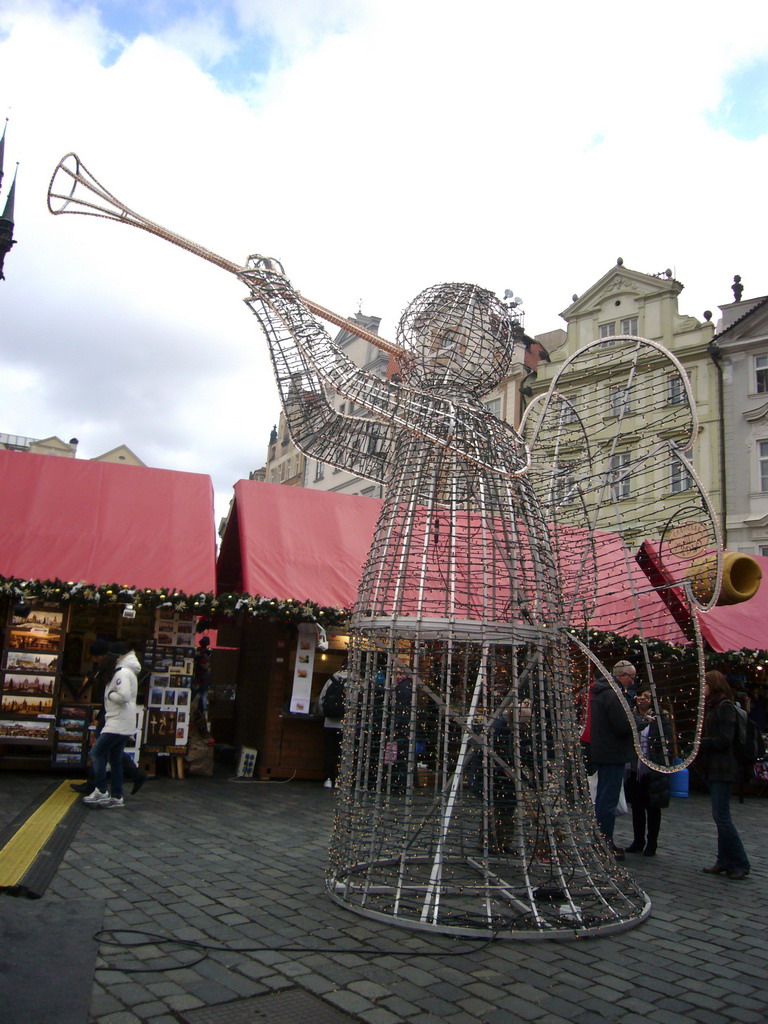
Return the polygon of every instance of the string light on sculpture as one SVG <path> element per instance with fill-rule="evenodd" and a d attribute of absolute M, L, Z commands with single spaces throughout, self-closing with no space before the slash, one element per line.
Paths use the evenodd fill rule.
<path fill-rule="evenodd" d="M 631 649 L 634 662 L 675 724 L 660 770 L 690 763 L 696 751 L 701 718 L 701 648 L 693 608 L 704 606 L 683 575 L 704 549 L 715 552 L 714 589 L 719 588 L 719 544 L 711 508 L 686 457 L 698 430 L 690 390 L 681 365 L 656 343 L 628 336 L 589 344 L 563 365 L 547 395 L 529 404 L 522 434 L 490 413 L 482 400 L 505 380 L 523 326 L 519 301 L 511 292 L 504 301 L 474 284 L 454 283 L 429 287 L 406 307 L 393 345 L 373 334 L 369 339 L 399 361 L 398 379 L 381 380 L 357 366 L 331 340 L 316 315 L 359 334 L 358 326 L 299 295 L 276 260 L 252 255 L 242 267 L 148 221 L 118 202 L 70 153 L 56 169 L 48 194 L 51 212 L 82 212 L 121 221 L 163 237 L 234 274 L 249 290 L 246 300 L 265 334 L 291 439 L 306 455 L 383 484 L 383 505 L 351 617 L 343 759 L 327 881 L 331 897 L 362 915 L 415 929 L 512 939 L 567 938 L 608 933 L 636 925 L 650 913 L 649 899 L 617 863 L 595 822 L 580 745 L 576 699 L 596 674 L 611 678 L 594 642 L 609 632 Z M 639 545 L 647 542 L 653 564 L 682 575 L 672 616 L 669 588 L 645 575 L 634 558 Z M 683 501 L 658 485 L 664 473 L 687 482 Z M 679 402 L 669 407 L 662 381 L 673 378 Z M 340 415 L 328 398 L 337 394 L 357 415 Z M 695 536 L 689 550 L 669 539 Z"/>

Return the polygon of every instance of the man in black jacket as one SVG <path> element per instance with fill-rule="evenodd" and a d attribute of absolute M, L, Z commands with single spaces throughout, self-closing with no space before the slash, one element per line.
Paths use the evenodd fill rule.
<path fill-rule="evenodd" d="M 619 698 L 609 683 L 599 678 L 592 688 L 590 712 L 590 762 L 597 771 L 597 787 L 595 801 L 595 813 L 599 828 L 611 845 L 617 859 L 624 860 L 624 851 L 615 846 L 613 838 L 617 805 L 621 791 L 626 765 L 633 756 L 633 729 Z M 620 661 L 612 668 L 613 677 L 626 693 L 634 689 L 636 673 L 634 666 L 629 661 Z"/>

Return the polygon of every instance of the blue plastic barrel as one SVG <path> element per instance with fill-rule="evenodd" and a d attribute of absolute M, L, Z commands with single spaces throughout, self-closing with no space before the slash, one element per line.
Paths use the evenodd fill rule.
<path fill-rule="evenodd" d="M 687 798 L 689 795 L 689 773 L 687 768 L 683 768 L 677 770 L 669 776 L 670 784 L 670 797 Z"/>

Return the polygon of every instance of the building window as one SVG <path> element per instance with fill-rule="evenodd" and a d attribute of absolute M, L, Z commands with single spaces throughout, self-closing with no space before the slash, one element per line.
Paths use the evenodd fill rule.
<path fill-rule="evenodd" d="M 370 455 L 381 455 L 384 450 L 384 435 L 375 433 L 370 433 L 367 439 L 367 453 Z"/>
<path fill-rule="evenodd" d="M 631 496 L 630 475 L 630 467 L 631 461 L 629 452 L 621 452 L 611 456 L 609 468 L 613 501 L 626 500 Z"/>
<path fill-rule="evenodd" d="M 686 399 L 684 382 L 679 374 L 672 374 L 668 377 L 667 384 L 667 404 L 672 405 L 684 404 Z"/>
<path fill-rule="evenodd" d="M 670 477 L 672 494 L 680 493 L 688 489 L 692 486 L 693 480 L 691 475 L 687 468 L 681 463 L 676 460 L 672 463 Z"/>
<path fill-rule="evenodd" d="M 610 405 L 611 415 L 618 417 L 629 414 L 631 410 L 630 398 L 628 390 L 621 388 L 610 388 Z"/>
<path fill-rule="evenodd" d="M 759 553 L 761 557 L 768 557 L 768 545 L 759 545 Z"/>
<path fill-rule="evenodd" d="M 496 417 L 501 418 L 502 412 L 502 401 L 501 396 L 484 402 L 485 408 Z"/>
<path fill-rule="evenodd" d="M 637 335 L 638 329 L 638 317 L 631 317 L 620 320 L 620 333 L 623 335 Z"/>
<path fill-rule="evenodd" d="M 554 471 L 553 490 L 552 497 L 555 505 L 562 505 L 570 503 L 574 500 L 577 492 L 577 481 L 572 463 L 565 463 L 556 466 Z"/>
<path fill-rule="evenodd" d="M 599 338 L 602 339 L 604 344 L 609 345 L 613 344 L 613 338 L 616 334 L 616 322 L 611 322 L 599 325 Z"/>
<path fill-rule="evenodd" d="M 755 356 L 755 389 L 757 393 L 764 393 L 768 392 L 768 355 Z"/>
<path fill-rule="evenodd" d="M 560 402 L 559 407 L 559 426 L 574 424 L 578 421 L 578 416 L 575 399 Z"/>
<path fill-rule="evenodd" d="M 768 441 L 758 441 L 758 461 L 760 488 L 760 492 L 768 492 Z"/>
<path fill-rule="evenodd" d="M 315 468 L 315 481 L 320 481 L 324 479 L 325 471 L 325 467 L 323 463 L 317 462 Z"/>

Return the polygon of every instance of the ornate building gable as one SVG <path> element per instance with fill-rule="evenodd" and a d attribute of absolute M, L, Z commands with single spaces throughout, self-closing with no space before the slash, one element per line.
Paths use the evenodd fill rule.
<path fill-rule="evenodd" d="M 94 458 L 91 461 L 96 461 L 137 466 L 147 466 L 126 444 L 122 444 Z"/>
<path fill-rule="evenodd" d="M 684 287 L 668 270 L 660 274 L 647 274 L 627 268 L 621 260 L 580 296 L 575 296 L 571 304 L 561 314 L 568 324 L 568 341 L 552 361 L 561 362 L 583 346 L 601 337 L 609 347 L 611 337 L 626 334 L 636 335 L 660 341 L 673 351 L 709 343 L 713 327 L 678 311 L 678 298 Z"/>
<path fill-rule="evenodd" d="M 632 270 L 621 264 L 616 264 L 580 296 L 575 296 L 572 302 L 560 315 L 568 322 L 593 314 L 597 310 L 602 310 L 609 300 L 645 297 L 652 295 L 657 296 L 668 293 L 677 295 L 683 290 L 683 285 L 672 278 L 661 278 Z"/>

